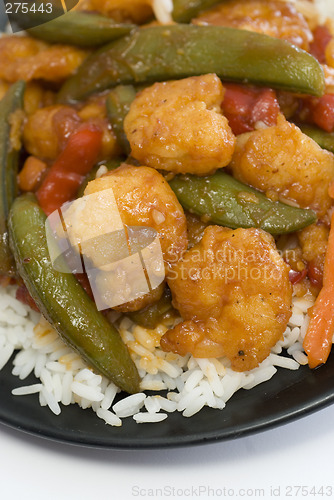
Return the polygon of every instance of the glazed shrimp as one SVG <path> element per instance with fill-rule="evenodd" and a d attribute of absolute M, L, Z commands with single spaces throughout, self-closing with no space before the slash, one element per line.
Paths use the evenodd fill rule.
<path fill-rule="evenodd" d="M 192 22 L 196 24 L 207 25 L 227 26 L 261 33 L 278 38 L 284 39 L 300 47 L 305 50 L 309 50 L 309 45 L 313 38 L 312 33 L 303 15 L 297 11 L 295 7 L 292 3 L 284 2 L 277 0 L 230 0 L 202 14 Z"/>
<path fill-rule="evenodd" d="M 176 173 L 191 173 L 199 175 L 206 175 L 212 173 L 217 169 L 224 167 L 230 162 L 234 150 L 235 138 L 226 120 L 221 111 L 221 105 L 224 95 L 224 89 L 218 77 L 212 74 L 198 77 L 192 77 L 177 81 L 157 83 L 139 93 L 132 104 L 124 123 L 124 128 L 132 150 L 132 156 L 142 163 L 154 168 L 165 170 Z"/>
<path fill-rule="evenodd" d="M 179 204 L 175 195 L 161 174 L 155 170 L 144 166 L 140 167 L 135 167 L 124 164 L 121 167 L 89 183 L 85 191 L 85 201 L 71 216 L 72 223 L 71 232 L 72 238 L 81 241 L 92 241 L 97 224 L 108 225 L 109 219 L 97 219 L 98 215 L 94 203 L 95 198 L 89 196 L 111 189 L 116 202 L 118 211 L 116 218 L 120 217 L 122 224 L 128 227 L 139 226 L 154 229 L 158 233 L 165 270 L 161 270 L 157 261 L 157 269 L 153 269 L 153 273 L 168 275 L 170 264 L 181 257 L 186 250 L 188 242 L 187 235 L 186 219 L 182 208 Z M 120 285 L 119 291 L 122 295 L 124 304 L 117 309 L 123 312 L 138 310 L 159 299 L 164 289 L 164 283 L 147 294 L 139 296 L 134 300 L 127 301 L 127 297 L 133 296 L 131 285 L 126 288 Z M 97 245 L 92 244 L 89 249 L 85 249 L 85 254 L 95 266 L 99 266 L 111 250 L 109 240 L 105 241 L 100 238 Z M 125 271 L 118 267 L 119 280 L 125 279 Z M 102 286 L 108 294 L 109 283 L 105 282 Z M 111 279 L 116 279 L 114 275 Z"/>
<path fill-rule="evenodd" d="M 333 154 L 320 148 L 314 141 L 301 132 L 299 128 L 280 115 L 278 118 L 277 125 L 238 136 L 236 150 L 230 166 L 234 175 L 237 179 L 266 193 L 269 197 L 292 202 L 303 208 L 310 208 L 316 211 L 319 217 L 324 217 L 332 202 L 328 194 L 328 187 L 334 179 L 334 158 Z"/>
<path fill-rule="evenodd" d="M 228 357 L 233 370 L 244 371 L 257 367 L 269 354 L 271 349 L 282 337 L 291 313 L 292 290 L 288 274 L 288 267 L 276 250 L 273 238 L 265 231 L 254 229 L 241 229 L 233 230 L 216 226 L 209 226 L 205 231 L 201 242 L 188 251 L 179 262 L 175 264 L 168 278 L 168 284 L 172 293 L 174 307 L 178 309 L 184 321 L 165 334 L 161 340 L 162 349 L 182 355 L 190 352 L 196 357 Z"/>
<path fill-rule="evenodd" d="M 51 45 L 41 41 L 25 36 L 20 37 L 6 36 L 0 39 L 0 77 L 9 82 L 14 82 L 21 79 L 26 81 L 39 80 L 50 82 L 62 83 L 67 78 L 72 75 L 90 52 L 72 46 L 64 45 Z"/>

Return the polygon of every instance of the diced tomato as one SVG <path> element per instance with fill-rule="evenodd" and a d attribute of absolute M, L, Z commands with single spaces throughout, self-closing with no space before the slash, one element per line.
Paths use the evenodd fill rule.
<path fill-rule="evenodd" d="M 310 117 L 313 123 L 317 125 L 321 128 L 327 132 L 332 132 L 334 129 L 334 94 L 327 94 L 317 99 L 312 99 L 310 103 Z"/>
<path fill-rule="evenodd" d="M 331 40 L 333 38 L 329 30 L 326 26 L 322 25 L 317 27 L 313 33 L 314 39 L 310 46 L 310 53 L 322 64 L 326 64 L 326 58 L 325 54 L 326 48 L 328 44 Z"/>
<path fill-rule="evenodd" d="M 312 261 L 309 263 L 308 270 L 308 276 L 312 285 L 313 285 L 319 288 L 319 289 L 322 288 L 323 282 L 323 269 L 320 269 L 320 267 L 316 265 L 316 262 Z"/>
<path fill-rule="evenodd" d="M 102 131 L 94 125 L 90 124 L 85 124 L 73 133 L 70 137 L 64 149 L 50 169 L 45 178 L 42 184 L 36 193 L 39 204 L 48 216 L 54 211 L 62 206 L 65 202 L 70 201 L 74 198 L 85 176 L 92 168 L 96 162 L 101 149 L 102 141 Z"/>
<path fill-rule="evenodd" d="M 330 133 L 334 131 L 334 94 L 327 94 L 319 98 L 309 97 L 301 99 L 299 108 L 293 118 L 294 121 L 299 122 L 313 124 Z"/>
<path fill-rule="evenodd" d="M 306 268 L 302 271 L 296 271 L 292 269 L 290 269 L 289 274 L 289 279 L 292 284 L 293 285 L 294 285 L 300 282 L 306 277 L 307 273 L 307 269 Z"/>
<path fill-rule="evenodd" d="M 223 113 L 227 118 L 232 130 L 235 135 L 254 130 L 255 124 L 260 121 L 269 126 L 276 124 L 277 118 L 279 111 L 279 105 L 274 91 L 266 88 L 257 88 L 236 84 L 223 84 L 226 90 L 222 106 Z"/>

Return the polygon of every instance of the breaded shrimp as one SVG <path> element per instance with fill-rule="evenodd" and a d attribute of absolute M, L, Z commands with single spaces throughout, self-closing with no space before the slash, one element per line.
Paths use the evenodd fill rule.
<path fill-rule="evenodd" d="M 241 229 L 233 230 L 216 226 L 209 226 L 205 231 L 202 241 L 187 252 L 179 262 L 175 264 L 168 278 L 168 284 L 172 293 L 174 307 L 178 309 L 184 321 L 165 334 L 161 340 L 162 349 L 182 355 L 189 353 L 201 358 L 226 356 L 230 361 L 233 370 L 244 371 L 257 367 L 269 354 L 271 349 L 282 337 L 291 314 L 292 289 L 289 280 L 289 269 L 277 251 L 272 237 L 266 232 L 256 229 Z"/>
<path fill-rule="evenodd" d="M 221 105 L 224 94 L 224 89 L 218 77 L 214 73 L 197 77 L 192 77 L 177 81 L 157 83 L 139 93 L 132 104 L 124 123 L 124 128 L 132 150 L 132 156 L 142 163 L 151 167 L 178 173 L 191 173 L 199 175 L 204 175 L 212 173 L 217 169 L 226 166 L 230 161 L 234 150 L 235 138 L 229 126 L 226 117 L 222 116 Z"/>
<path fill-rule="evenodd" d="M 56 100 L 56 93 L 50 90 L 46 89 L 39 83 L 33 81 L 26 84 L 24 96 L 24 111 L 28 116 L 33 114 L 39 109 L 55 104 Z"/>
<path fill-rule="evenodd" d="M 93 10 L 98 12 L 119 22 L 133 22 L 139 24 L 141 24 L 150 19 L 153 15 L 152 6 L 153 0 L 89 0 L 84 7 L 85 10 Z"/>
<path fill-rule="evenodd" d="M 278 118 L 277 125 L 238 136 L 235 153 L 230 166 L 234 176 L 239 180 L 264 192 L 270 197 L 274 195 L 283 201 L 288 200 L 303 208 L 310 208 L 316 211 L 319 217 L 323 217 L 332 204 L 328 192 L 329 186 L 334 179 L 334 155 L 324 150 L 308 137 L 295 125 L 287 121 L 281 114 Z"/>
<path fill-rule="evenodd" d="M 101 224 L 101 221 L 97 222 L 97 217 L 93 199 L 90 195 L 112 188 L 118 211 L 116 217 L 120 217 L 122 224 L 126 226 L 142 226 L 154 229 L 158 233 L 163 259 L 162 265 L 166 271 L 158 269 L 163 275 L 169 271 L 169 263 L 179 259 L 187 249 L 187 233 L 186 220 L 183 210 L 171 188 L 160 173 L 153 169 L 144 166 L 136 167 L 123 164 L 121 167 L 89 183 L 84 193 L 86 198 L 84 206 L 76 211 L 72 218 L 71 237 L 81 241 L 92 241 L 97 224 Z M 150 293 L 125 303 L 117 309 L 124 312 L 138 310 L 159 299 L 163 291 L 164 284 Z M 99 266 L 109 251 L 101 238 L 97 245 L 93 244 L 85 253 L 95 266 Z M 132 289 L 118 291 L 126 297 L 131 295 Z M 120 266 L 119 271 L 124 274 Z M 108 283 L 102 285 L 107 287 Z"/>
<path fill-rule="evenodd" d="M 322 285 L 323 272 L 327 247 L 328 246 L 329 228 L 326 224 L 318 223 L 307 227 L 298 232 L 298 239 L 301 247 L 303 260 L 308 264 L 308 275 L 312 284 L 317 286 L 320 288 Z"/>
<path fill-rule="evenodd" d="M 83 61 L 89 52 L 72 46 L 62 45 L 51 45 L 41 41 L 25 36 L 5 36 L 0 39 L 0 78 L 11 83 L 21 79 L 26 81 L 37 80 L 43 80 L 49 82 L 61 83 L 67 78 L 72 75 L 77 68 Z"/>
<path fill-rule="evenodd" d="M 292 3 L 284 2 L 277 0 L 230 0 L 221 4 L 214 8 L 200 15 L 193 23 L 203 25 L 210 25 L 227 26 L 262 33 L 277 38 L 284 39 L 295 45 L 305 50 L 309 50 L 309 45 L 313 38 L 312 33 L 303 15 L 298 12 Z"/>
<path fill-rule="evenodd" d="M 27 118 L 23 131 L 23 141 L 25 149 L 32 155 L 45 160 L 54 160 L 60 152 L 69 136 L 81 123 L 80 118 L 75 109 L 69 106 L 57 105 L 52 105 L 38 110 Z"/>
<path fill-rule="evenodd" d="M 58 105 L 48 106 L 37 110 L 29 116 L 25 124 L 23 133 L 24 145 L 27 151 L 31 154 L 45 160 L 54 160 L 63 148 L 70 135 L 84 122 L 88 122 L 94 124 L 103 131 L 101 152 L 98 161 L 103 161 L 113 157 L 120 153 L 116 137 L 107 119 L 105 103 L 97 100 L 91 100 L 79 111 L 70 106 Z"/>

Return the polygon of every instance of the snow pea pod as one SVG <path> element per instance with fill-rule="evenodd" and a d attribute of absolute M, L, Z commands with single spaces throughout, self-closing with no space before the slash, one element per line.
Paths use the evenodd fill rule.
<path fill-rule="evenodd" d="M 85 99 L 93 93 L 106 90 L 120 84 L 136 84 L 175 79 L 210 73 L 215 73 L 224 80 L 246 82 L 318 96 L 323 94 L 325 85 L 322 67 L 313 56 L 283 40 L 257 33 L 228 27 L 212 26 L 175 25 L 168 26 L 157 26 L 136 30 L 128 36 L 104 46 L 87 58 L 79 68 L 76 74 L 63 85 L 58 96 L 58 102 L 71 103 Z"/>
<path fill-rule="evenodd" d="M 274 235 L 297 231 L 315 222 L 317 217 L 314 211 L 295 207 L 279 202 L 274 202 L 268 199 L 263 193 L 243 184 L 224 172 L 219 171 L 208 177 L 199 177 L 191 175 L 176 175 L 169 183 L 182 206 L 186 209 L 200 216 L 204 216 L 206 221 L 232 228 L 248 228 L 253 227 L 262 229 Z"/>
<path fill-rule="evenodd" d="M 322 130 L 314 126 L 304 125 L 299 125 L 303 133 L 307 135 L 313 139 L 322 148 L 334 153 L 334 133 L 329 133 Z"/>
<path fill-rule="evenodd" d="M 73 274 L 56 271 L 52 265 L 49 254 L 45 229 L 46 216 L 38 204 L 34 195 L 26 194 L 15 199 L 10 212 L 9 223 L 10 244 L 15 258 L 18 271 L 31 295 L 42 313 L 58 332 L 61 338 L 78 352 L 88 364 L 110 379 L 123 390 L 133 394 L 139 390 L 139 375 L 126 347 L 117 331 L 97 309 L 95 303 L 90 299 Z"/>
<path fill-rule="evenodd" d="M 172 306 L 172 301 L 170 289 L 166 288 L 161 298 L 157 302 L 146 307 L 138 311 L 127 313 L 127 316 L 135 323 L 145 328 L 152 329 L 156 328 L 163 319 L 167 314 L 171 314 L 175 311 Z"/>
<path fill-rule="evenodd" d="M 8 91 L 4 97 L 0 102 L 0 203 L 0 274 L 12 276 L 15 274 L 15 265 L 13 257 L 9 247 L 7 224 L 7 220 L 10 207 L 17 193 L 17 187 L 16 178 L 18 169 L 20 137 L 12 137 L 13 126 L 17 129 L 20 122 L 20 111 L 22 110 L 25 85 L 24 81 L 17 81 Z"/>
<path fill-rule="evenodd" d="M 99 15 L 79 12 L 75 11 L 70 11 L 46 23 L 41 24 L 27 30 L 30 35 L 48 42 L 70 44 L 83 47 L 94 47 L 103 45 L 111 41 L 126 35 L 136 26 L 129 24 L 119 24 L 108 18 Z"/>
<path fill-rule="evenodd" d="M 118 141 L 124 152 L 128 155 L 130 154 L 131 150 L 129 142 L 124 131 L 123 125 L 125 117 L 129 111 L 132 102 L 136 96 L 136 90 L 134 86 L 130 85 L 118 85 L 109 94 L 106 103 L 108 117 Z"/>
<path fill-rule="evenodd" d="M 195 17 L 201 12 L 206 9 L 208 9 L 220 3 L 223 0 L 173 0 L 173 10 L 172 15 L 174 20 L 181 23 L 186 23 Z"/>

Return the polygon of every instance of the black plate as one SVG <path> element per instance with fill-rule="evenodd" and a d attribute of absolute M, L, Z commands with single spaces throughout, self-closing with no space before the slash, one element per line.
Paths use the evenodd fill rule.
<path fill-rule="evenodd" d="M 185 418 L 179 413 L 170 414 L 164 422 L 153 424 L 136 424 L 132 418 L 123 419 L 123 427 L 109 427 L 90 410 L 82 410 L 76 405 L 62 408 L 62 413 L 58 416 L 53 415 L 49 409 L 38 405 L 38 395 L 22 396 L 12 396 L 11 391 L 14 387 L 37 382 L 33 376 L 23 382 L 11 375 L 12 364 L 10 362 L 0 373 L 0 422 L 15 428 L 42 437 L 58 441 L 79 445 L 113 449 L 148 449 L 202 444 L 236 438 L 267 429 L 298 418 L 331 404 L 334 400 L 334 353 L 327 364 L 313 371 L 305 366 L 296 371 L 280 370 L 271 380 L 256 387 L 249 391 L 241 390 L 233 396 L 223 411 L 205 408 L 191 418 Z"/>

